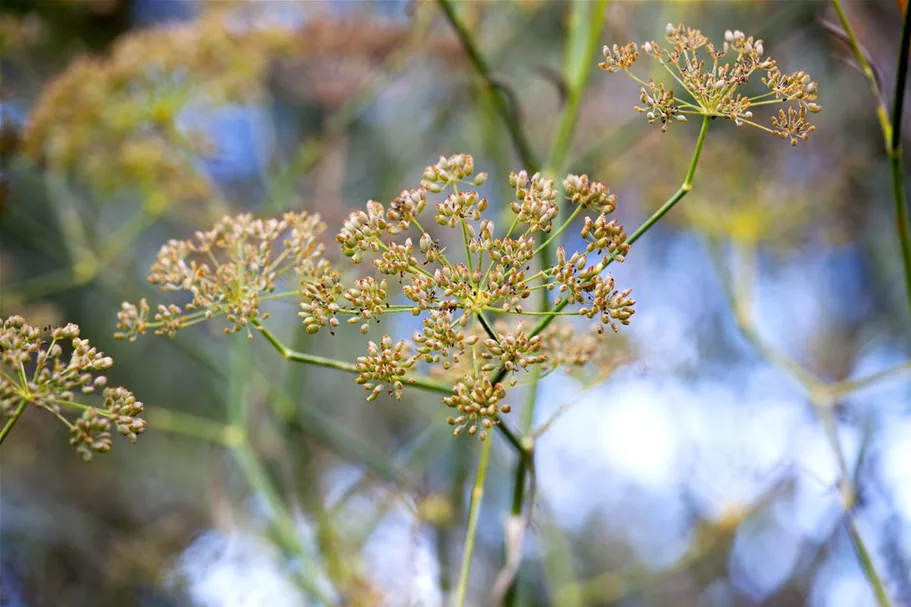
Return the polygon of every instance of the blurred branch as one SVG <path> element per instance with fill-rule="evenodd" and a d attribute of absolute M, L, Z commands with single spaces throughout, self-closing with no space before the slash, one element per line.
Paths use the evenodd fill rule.
<path fill-rule="evenodd" d="M 149 409 L 146 415 L 150 428 L 155 431 L 159 430 L 171 433 L 179 434 L 199 439 L 228 448 L 233 448 L 244 442 L 246 438 L 243 428 L 218 422 L 191 414 L 156 407 Z"/>
<path fill-rule="evenodd" d="M 487 62 L 478 49 L 472 34 L 458 16 L 451 0 L 438 0 L 440 6 L 449 22 L 455 31 L 469 60 L 485 83 L 492 91 L 496 108 L 502 119 L 524 166 L 531 173 L 538 172 L 540 167 L 530 144 L 525 134 L 518 116 L 518 107 L 511 107 L 501 92 L 505 87 L 494 78 Z"/>
<path fill-rule="evenodd" d="M 725 267 L 718 242 L 711 242 L 711 257 L 718 272 L 738 326 L 744 336 L 768 362 L 796 380 L 806 391 L 813 409 L 836 458 L 839 471 L 839 486 L 850 537 L 868 582 L 881 607 L 891 607 L 883 582 L 871 559 L 869 551 L 855 524 L 853 510 L 856 500 L 856 491 L 847 464 L 847 460 L 838 438 L 834 409 L 838 400 L 850 391 L 847 387 L 864 387 L 872 384 L 862 379 L 849 382 L 826 384 L 806 371 L 785 353 L 762 338 L 755 326 L 747 307 L 749 299 L 749 286 L 755 279 L 754 250 L 745 251 L 741 249 L 741 263 L 736 275 L 742 279 L 739 283 L 734 281 L 731 273 Z M 911 369 L 911 361 L 897 367 L 874 375 L 877 381 Z"/>
<path fill-rule="evenodd" d="M 271 524 L 282 547 L 301 562 L 292 568 L 299 585 L 307 594 L 323 604 L 330 602 L 325 592 L 318 587 L 316 581 L 320 567 L 301 540 L 294 518 L 254 452 L 246 431 L 249 427 L 249 410 L 246 400 L 252 366 L 249 344 L 236 339 L 230 351 L 228 390 L 228 420 L 233 427 L 245 429 L 243 441 L 232 448 L 239 467 L 251 488 L 265 499 L 271 511 Z"/>
<path fill-rule="evenodd" d="M 429 11 L 416 20 L 407 42 L 388 56 L 380 67 L 371 71 L 370 77 L 359 90 L 327 118 L 325 126 L 325 134 L 311 137 L 298 146 L 296 154 L 290 163 L 280 168 L 279 174 L 268 180 L 267 207 L 277 209 L 285 208 L 281 202 L 292 189 L 293 181 L 301 178 L 317 166 L 325 148 L 357 120 L 398 72 L 406 66 L 415 45 L 423 41 L 429 33 L 433 15 Z"/>
<path fill-rule="evenodd" d="M 150 208 L 147 204 L 141 208 L 115 230 L 96 248 L 90 247 L 85 239 L 84 232 L 81 228 L 82 220 L 65 209 L 60 223 L 69 225 L 74 222 L 80 223 L 80 230 L 75 230 L 71 225 L 68 230 L 83 234 L 78 247 L 67 247 L 71 255 L 71 266 L 23 282 L 9 288 L 10 296 L 22 302 L 27 302 L 65 290 L 90 284 L 111 264 L 131 248 L 140 234 L 153 224 L 165 209 Z M 70 240 L 64 236 L 64 241 Z"/>

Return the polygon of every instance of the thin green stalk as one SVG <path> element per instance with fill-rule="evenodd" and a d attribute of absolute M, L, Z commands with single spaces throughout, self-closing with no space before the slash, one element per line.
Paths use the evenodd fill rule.
<path fill-rule="evenodd" d="M 848 512 L 846 516 L 846 525 L 853 546 L 857 555 L 865 576 L 873 591 L 879 607 L 892 607 L 891 602 L 887 595 L 883 581 L 879 575 L 864 541 L 858 529 L 852 513 Z"/>
<path fill-rule="evenodd" d="M 906 10 L 904 15 L 894 98 L 889 151 L 892 189 L 896 216 L 896 228 L 900 243 L 903 264 L 907 303 L 911 312 L 911 227 L 905 195 L 902 156 L 902 126 L 903 110 L 908 69 L 909 55 L 911 48 L 911 11 Z"/>
<path fill-rule="evenodd" d="M 291 349 L 286 346 L 267 328 L 260 321 L 254 321 L 253 326 L 262 333 L 270 343 L 285 359 L 334 369 L 354 374 L 360 373 L 354 364 L 300 352 Z M 437 382 L 429 378 L 421 377 L 410 377 L 408 385 L 429 391 L 448 395 L 453 393 L 452 387 Z M 523 448 L 521 441 L 516 435 L 504 422 L 500 421 L 496 427 L 504 437 L 517 452 L 521 452 Z"/>
<path fill-rule="evenodd" d="M 484 484 L 491 451 L 492 440 L 485 440 L 482 447 L 472 493 L 467 534 L 457 589 L 456 607 L 464 607 L 471 565 L 477 532 L 477 526 L 484 490 Z"/>
<path fill-rule="evenodd" d="M 462 45 L 464 52 L 476 71 L 491 90 L 496 110 L 500 115 L 519 156 L 521 161 L 527 170 L 533 173 L 539 171 L 539 165 L 531 146 L 524 132 L 515 108 L 510 108 L 507 101 L 498 89 L 500 88 L 493 79 L 490 67 L 478 49 L 472 34 L 458 16 L 451 0 L 438 0 L 441 9 L 454 30 Z"/>
<path fill-rule="evenodd" d="M 704 143 L 709 125 L 712 118 L 708 116 L 703 116 L 703 121 L 695 149 L 685 178 L 681 186 L 674 195 L 634 232 L 630 236 L 628 240 L 628 244 L 633 244 L 669 211 L 692 189 L 692 183 Z"/>
<path fill-rule="evenodd" d="M 4 425 L 2 429 L 0 429 L 0 444 L 2 444 L 24 411 L 28 404 L 28 401 L 23 399 L 19 405 Z"/>
<path fill-rule="evenodd" d="M 578 205 L 568 219 L 564 222 L 560 226 L 540 247 L 535 253 L 536 255 L 540 253 L 542 256 L 546 256 L 547 251 L 549 251 L 549 245 L 555 240 L 560 237 L 576 217 L 583 209 L 582 205 Z"/>
<path fill-rule="evenodd" d="M 885 101 L 875 74 L 866 57 L 866 53 L 862 49 L 844 11 L 840 0 L 831 0 L 832 3 L 856 60 L 868 82 L 869 87 L 877 102 L 876 112 L 884 138 L 885 146 L 888 152 L 891 144 L 892 134 L 892 126 L 889 119 Z"/>

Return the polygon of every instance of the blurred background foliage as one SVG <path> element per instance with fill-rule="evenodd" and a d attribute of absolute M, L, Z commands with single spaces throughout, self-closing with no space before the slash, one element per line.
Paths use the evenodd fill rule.
<path fill-rule="evenodd" d="M 10 606 L 316 605 L 328 592 L 356 605 L 438 605 L 452 589 L 460 556 L 476 443 L 451 439 L 435 397 L 407 391 L 405 400 L 368 403 L 349 375 L 286 364 L 262 339 L 226 338 L 207 325 L 130 345 L 112 339 L 119 302 L 153 294 L 144 275 L 160 244 L 208 226 L 227 211 L 272 215 L 291 208 L 320 212 L 333 234 L 350 210 L 417 185 L 422 167 L 449 153 L 469 152 L 495 185 L 521 166 L 490 96 L 434 2 L 251 2 L 155 0 L 6 0 L 0 14 L 0 160 L 0 316 L 23 314 L 32 325 L 72 322 L 118 362 L 110 376 L 146 402 L 149 430 L 140 442 L 85 464 L 68 448 L 65 429 L 48 416 L 26 414 L 3 447 L 0 505 L 0 602 Z M 806 70 L 819 82 L 823 106 L 813 138 L 796 148 L 725 122 L 711 128 L 692 193 L 613 270 L 621 284 L 632 286 L 639 310 L 616 351 L 617 370 L 584 384 L 558 373 L 546 377 L 538 393 L 537 424 L 553 419 L 537 445 L 533 522 L 525 534 L 516 605 L 877 605 L 851 536 L 861 535 L 893 605 L 911 605 L 911 385 L 908 380 L 911 334 L 889 192 L 888 165 L 870 91 L 844 43 L 820 24 L 836 21 L 827 2 L 610 2 L 602 27 L 603 44 L 658 38 L 667 22 L 685 22 L 716 39 L 730 27 L 761 37 L 785 71 Z M 639 94 L 634 82 L 592 73 L 566 167 L 605 182 L 619 197 L 618 213 L 629 231 L 655 210 L 682 181 L 696 134 L 693 124 L 660 134 L 631 109 Z M 558 124 L 571 3 L 527 1 L 459 3 L 457 8 L 514 104 L 533 148 L 543 157 Z M 484 605 L 503 562 L 503 524 L 511 502 L 514 454 L 499 443 L 494 450 L 469 593 L 471 604 Z M 886 1 L 849 3 L 849 17 L 891 97 L 902 7 Z M 275 305 L 271 327 L 298 350 L 351 360 L 364 348 L 360 340 L 302 332 L 292 305 Z M 484 194 L 501 207 L 507 193 L 490 184 Z M 385 331 L 413 331 L 404 320 Z"/>

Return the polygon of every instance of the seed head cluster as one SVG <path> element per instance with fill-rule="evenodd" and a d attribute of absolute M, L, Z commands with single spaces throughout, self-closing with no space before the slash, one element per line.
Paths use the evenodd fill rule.
<path fill-rule="evenodd" d="M 28 324 L 22 316 L 11 316 L 4 320 L 0 329 L 0 412 L 5 417 L 21 414 L 20 407 L 31 405 L 49 412 L 67 425 L 71 434 L 70 443 L 87 462 L 96 453 L 107 453 L 112 446 L 111 427 L 132 442 L 145 430 L 146 422 L 140 417 L 144 406 L 124 387 L 107 387 L 107 378 L 101 374 L 112 367 L 113 360 L 92 346 L 87 339 L 80 339 L 80 328 L 74 324 L 41 330 Z M 102 399 L 100 406 L 91 406 L 76 401 L 77 395 L 87 396 L 100 392 Z M 63 413 L 72 410 L 81 411 L 81 416 L 73 423 Z"/>
<path fill-rule="evenodd" d="M 373 18 L 306 15 L 305 23 L 293 25 L 275 18 L 273 10 L 244 3 L 202 3 L 199 19 L 136 30 L 116 40 L 107 56 L 83 56 L 76 59 L 43 90 L 25 130 L 24 147 L 30 158 L 76 177 L 99 191 L 140 190 L 160 206 L 210 199 L 216 189 L 196 159 L 218 153 L 204 131 L 187 126 L 198 122 L 194 114 L 229 104 L 260 103 L 274 78 L 306 101 L 329 107 L 338 106 L 362 90 L 364 80 L 413 37 L 407 24 Z M 436 36 L 421 45 L 425 54 L 447 65 L 463 61 L 458 41 L 450 36 Z M 29 30 L 27 22 L 0 17 L 0 48 L 25 40 Z"/>
<path fill-rule="evenodd" d="M 773 134 L 796 145 L 799 140 L 806 140 L 815 127 L 808 121 L 808 115 L 821 111 L 817 94 L 818 86 L 806 72 L 798 71 L 789 75 L 781 71 L 774 60 L 765 55 L 763 41 L 738 31 L 726 31 L 721 47 L 711 43 L 699 30 L 668 24 L 665 31 L 666 48 L 653 41 L 603 47 L 604 61 L 598 65 L 607 72 L 625 72 L 641 85 L 640 104 L 634 108 L 644 114 L 650 124 L 659 124 L 664 132 L 673 121 L 686 122 L 688 114 L 730 119 L 738 126 L 746 124 Z M 690 100 L 679 98 L 672 88 L 653 79 L 643 81 L 629 71 L 642 53 L 653 59 L 670 73 L 674 81 L 682 86 Z M 753 107 L 784 104 L 771 118 L 771 129 L 754 121 Z M 766 92 L 752 96 L 742 94 L 742 89 L 758 71 Z"/>
<path fill-rule="evenodd" d="M 280 219 L 261 220 L 245 215 L 223 218 L 212 230 L 163 245 L 148 277 L 164 291 L 182 291 L 189 303 L 159 305 L 153 317 L 148 302 L 122 304 L 117 335 L 131 340 L 149 330 L 171 335 L 184 327 L 222 314 L 228 320 L 227 333 L 260 326 L 267 316 L 260 306 L 265 299 L 294 295 L 300 299 L 299 315 L 310 334 L 352 323 L 365 335 L 383 315 L 403 313 L 421 317 L 422 328 L 408 340 L 394 340 L 388 335 L 368 343 L 366 354 L 356 359 L 356 381 L 374 399 L 384 392 L 398 399 L 420 369 L 453 371 L 453 394 L 443 401 L 459 413 L 449 419 L 456 433 L 483 436 L 510 407 L 502 401 L 519 374 L 537 365 L 553 365 L 544 337 L 527 328 L 535 321 L 526 310 L 528 299 L 538 291 L 552 292 L 555 306 L 574 306 L 561 314 L 573 314 L 617 331 L 635 312 L 629 290 L 619 290 L 605 268 L 612 261 L 622 261 L 629 248 L 622 225 L 610 217 L 618 201 L 607 187 L 582 175 L 568 175 L 560 187 L 553 179 L 521 171 L 508 176 L 515 197 L 505 204 L 513 213 L 507 229 L 498 229 L 490 215 L 490 203 L 474 188 L 488 176 L 475 173 L 473 157 L 459 153 L 426 167 L 417 189 L 404 190 L 387 205 L 372 199 L 346 219 L 335 238 L 342 255 L 361 268 L 361 277 L 348 284 L 326 258 L 319 237 L 325 227 L 316 215 L 289 212 Z M 560 246 L 554 265 L 531 269 L 545 242 L 570 228 L 570 224 L 555 225 L 562 206 L 574 211 L 569 216 L 585 247 L 569 254 Z M 276 289 L 281 276 L 294 275 L 300 285 L 286 294 Z M 579 362 L 594 354 L 581 352 L 573 360 Z M 462 248 L 440 245 L 460 241 Z M 520 322 L 503 324 L 503 317 Z M 495 327 L 485 320 L 495 316 Z"/>
<path fill-rule="evenodd" d="M 336 276 L 323 254 L 324 246 L 318 239 L 325 227 L 318 215 L 288 212 L 280 218 L 256 219 L 248 214 L 222 218 L 211 230 L 196 232 L 193 238 L 185 240 L 172 239 L 161 247 L 148 276 L 148 281 L 163 291 L 185 291 L 192 297 L 182 308 L 174 304 L 160 305 L 151 320 L 149 304 L 143 299 L 138 306 L 124 301 L 118 317 L 116 337 L 133 341 L 151 327 L 158 334 L 166 333 L 171 336 L 184 327 L 218 315 L 224 315 L 229 324 L 224 331 L 230 334 L 248 328 L 249 323 L 267 318 L 269 314 L 260 312 L 262 298 L 274 293 L 278 279 L 290 272 L 297 276 L 306 289 L 311 289 L 316 296 L 327 290 L 325 297 L 337 299 L 342 290 L 331 282 Z"/>

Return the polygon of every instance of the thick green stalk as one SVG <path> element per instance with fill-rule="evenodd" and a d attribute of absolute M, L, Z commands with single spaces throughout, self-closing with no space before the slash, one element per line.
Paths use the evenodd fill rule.
<path fill-rule="evenodd" d="M 902 156 L 902 128 L 903 110 L 908 69 L 909 55 L 911 48 L 911 11 L 906 10 L 904 15 L 894 98 L 891 128 L 891 139 L 889 149 L 892 190 L 896 216 L 896 228 L 899 238 L 903 264 L 907 303 L 911 312 L 911 227 L 905 195 Z"/>
<path fill-rule="evenodd" d="M 467 534 L 457 589 L 456 607 L 464 607 L 477 530 L 477 525 L 483 496 L 486 473 L 490 457 L 492 440 L 485 440 L 482 447 L 474 484 L 469 515 Z"/>
<path fill-rule="evenodd" d="M 498 89 L 500 88 L 493 79 L 491 70 L 486 60 L 481 54 L 476 45 L 472 34 L 458 16 L 451 0 L 439 0 L 439 4 L 445 16 L 452 26 L 463 47 L 465 53 L 475 70 L 483 79 L 485 83 L 491 90 L 496 109 L 504 123 L 521 161 L 526 169 L 533 173 L 539 171 L 539 165 L 531 146 L 524 132 L 517 113 L 517 108 L 510 108 L 507 101 Z"/>
<path fill-rule="evenodd" d="M 523 455 L 519 460 L 516 466 L 514 474 L 514 484 L 511 508 L 511 514 L 516 517 L 521 516 L 525 493 L 525 482 L 527 474 L 527 458 Z M 504 605 L 509 606 L 516 604 L 518 593 L 518 586 L 515 581 L 518 577 L 518 571 L 510 583 L 504 598 Z M 511 549 L 507 545 L 506 550 Z M 509 555 L 506 553 L 507 561 Z"/>
<path fill-rule="evenodd" d="M 631 245 L 644 234 L 690 191 L 711 118 L 704 115 L 701 128 L 690 164 L 682 184 L 678 190 L 665 204 L 633 233 L 628 240 Z M 521 455 L 520 461 L 516 467 L 514 477 L 514 496 L 511 513 L 516 516 L 521 515 L 526 472 L 527 458 L 533 457 L 533 442 L 529 448 L 520 451 Z M 530 388 L 529 400 L 525 409 L 526 435 L 530 435 L 530 430 L 533 419 L 533 412 L 537 394 L 537 381 Z M 531 336 L 539 334 L 557 316 L 553 315 L 542 318 L 532 331 Z M 514 582 L 505 596 L 505 605 L 514 605 L 517 597 L 517 590 Z M 494 383 L 502 381 L 507 373 L 506 368 L 501 368 L 494 377 Z M 556 306 L 552 311 L 557 312 L 561 311 L 566 305 L 565 301 Z M 605 267 L 614 260 L 610 259 L 605 263 Z"/>
<path fill-rule="evenodd" d="M 2 444 L 24 411 L 28 404 L 28 401 L 23 399 L 0 431 L 0 444 Z"/>

